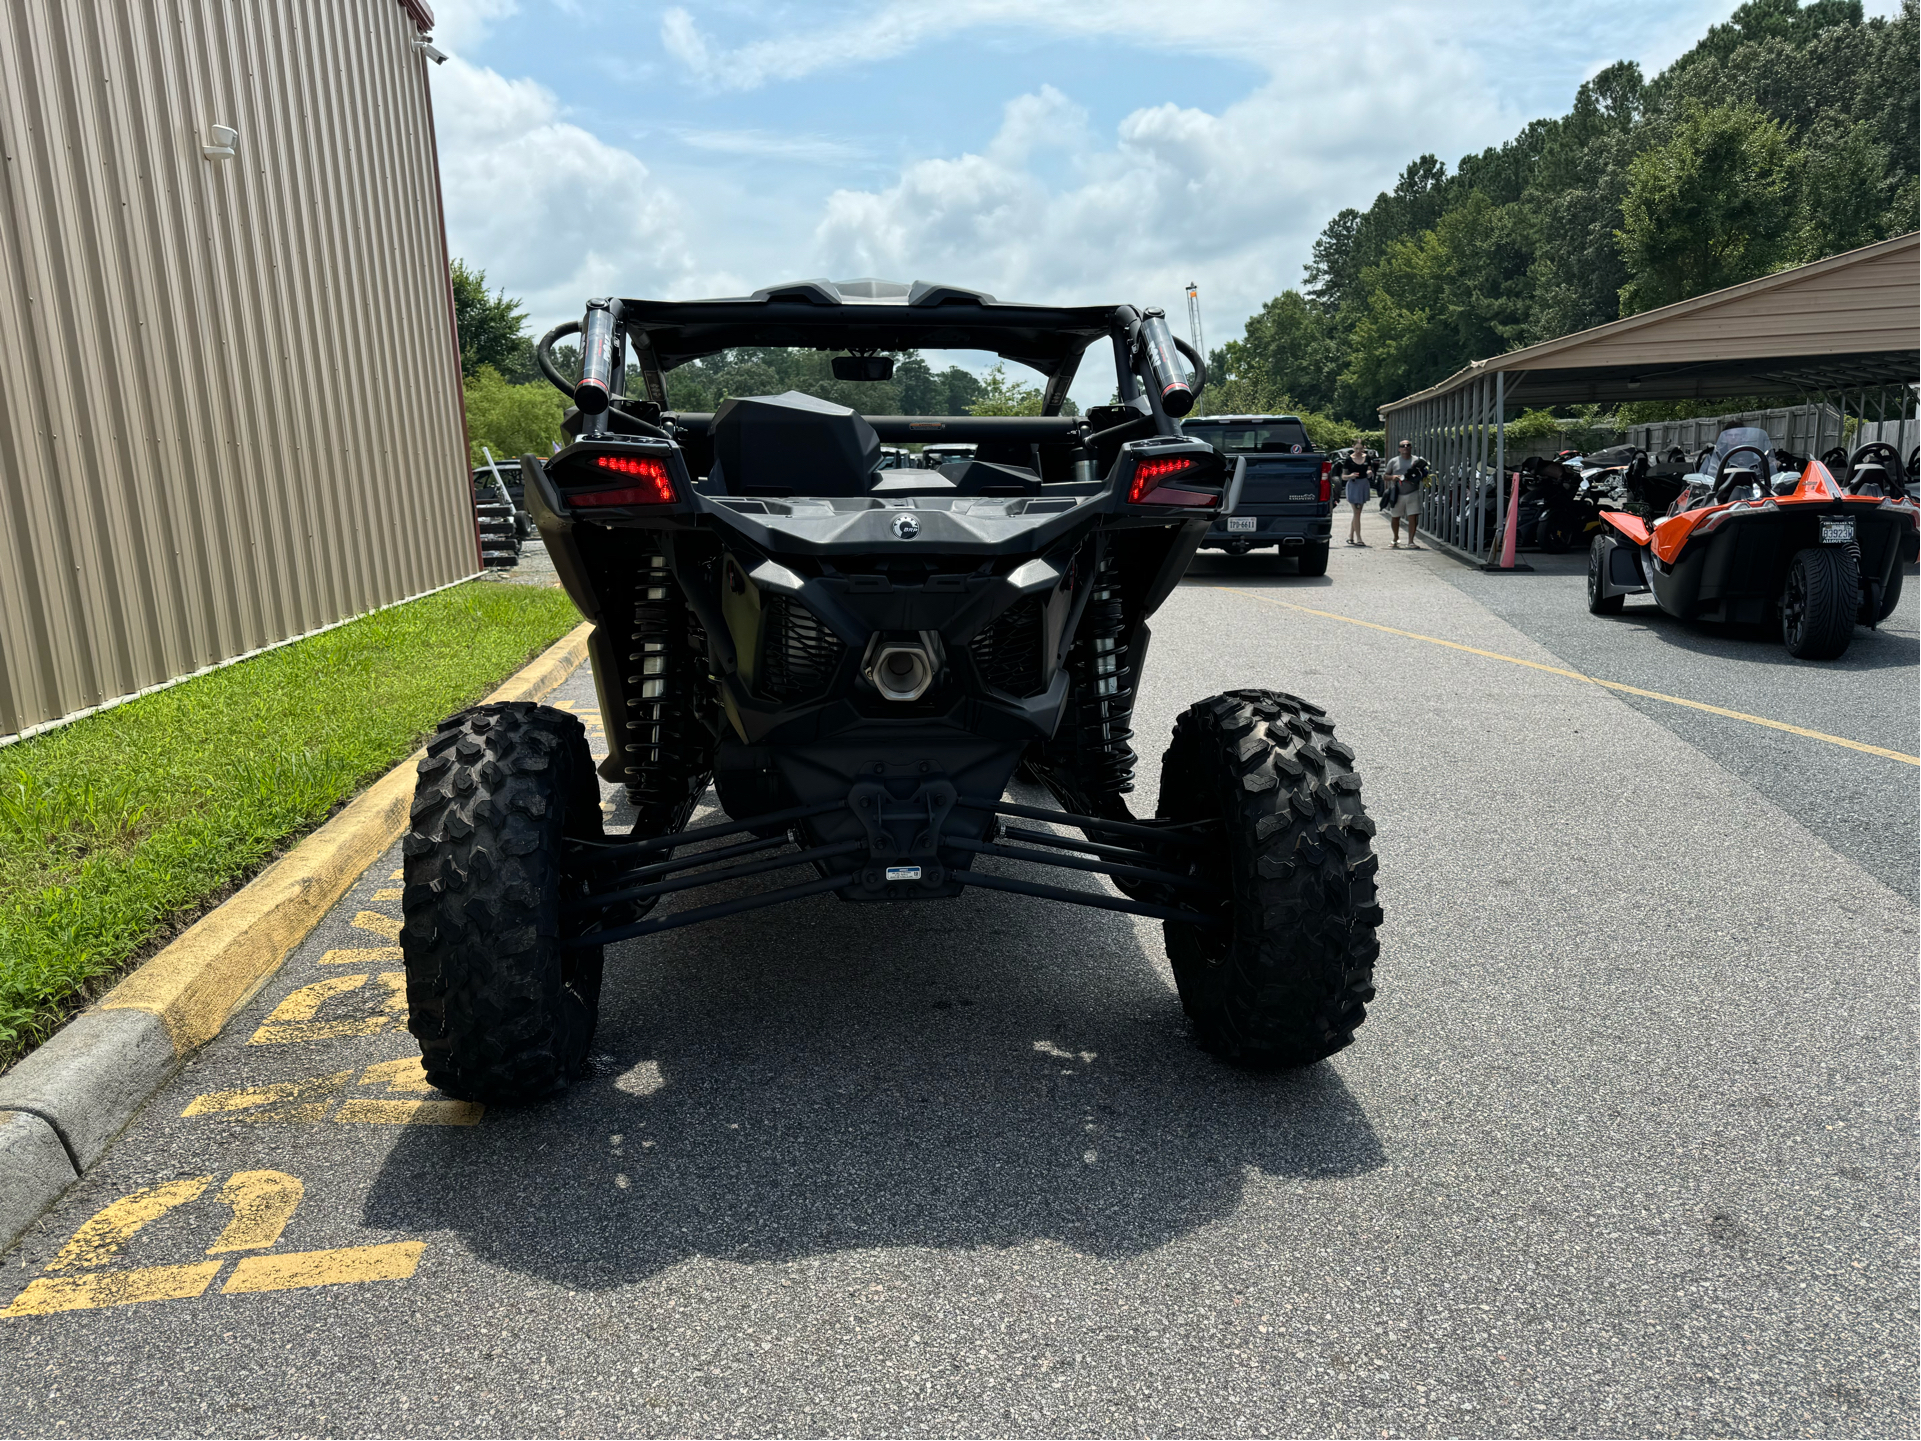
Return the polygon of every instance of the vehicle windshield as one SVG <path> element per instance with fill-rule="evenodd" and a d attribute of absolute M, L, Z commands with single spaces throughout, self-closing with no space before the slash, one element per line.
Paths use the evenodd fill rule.
<path fill-rule="evenodd" d="M 1718 475 L 1722 460 L 1736 448 L 1751 446 L 1758 450 L 1763 457 L 1771 457 L 1774 446 L 1769 433 L 1760 427 L 1736 427 L 1722 431 L 1702 468 L 1704 473 L 1713 476 Z M 1749 468 L 1757 467 L 1761 462 L 1750 457 L 1746 459 Z"/>
<path fill-rule="evenodd" d="M 730 349 L 674 367 L 663 374 L 670 409 L 681 412 L 713 412 L 728 397 L 769 396 L 793 391 L 848 407 L 864 415 L 962 416 L 967 415 L 1040 415 L 1046 379 L 1039 372 L 986 351 L 893 351 L 893 378 L 883 381 L 836 380 L 832 372 L 833 352 L 800 348 L 754 347 Z M 629 390 L 639 395 L 642 383 L 637 372 L 629 372 Z M 1069 398 L 1062 414 L 1080 413 Z"/>
<path fill-rule="evenodd" d="M 1203 440 L 1223 454 L 1267 453 L 1298 454 L 1315 449 L 1302 424 L 1298 419 L 1285 418 L 1255 421 L 1227 421 L 1199 420 L 1186 422 L 1182 428 L 1186 435 Z"/>

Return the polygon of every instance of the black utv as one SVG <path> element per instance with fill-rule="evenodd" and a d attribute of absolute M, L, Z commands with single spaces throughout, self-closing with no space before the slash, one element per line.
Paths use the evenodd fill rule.
<path fill-rule="evenodd" d="M 1352 755 L 1319 705 L 1255 687 L 1199 700 L 1176 720 L 1152 816 L 1133 815 L 1132 715 L 1155 613 L 1221 512 L 1232 512 L 1245 464 L 1181 432 L 1206 370 L 1155 309 L 1014 305 L 974 291 L 922 283 L 810 281 L 714 301 L 597 300 L 539 342 L 542 371 L 574 400 L 560 452 L 520 460 L 526 502 L 567 591 L 595 627 L 589 653 L 611 751 L 597 777 L 580 722 L 565 712 L 528 703 L 485 704 L 445 721 L 421 765 L 405 852 L 403 948 L 411 1019 L 430 1081 L 451 1096 L 493 1102 L 529 1101 L 561 1091 L 586 1068 L 607 945 L 809 896 L 876 905 L 955 898 L 971 886 L 1157 918 L 1197 1040 L 1222 1058 L 1253 1067 L 1305 1066 L 1347 1045 L 1374 995 L 1377 866 Z M 981 349 L 1046 377 L 1042 414 L 1024 417 L 866 415 L 804 394 L 729 398 L 711 415 L 672 411 L 662 378 L 676 366 L 745 346 L 828 350 L 837 379 L 884 380 L 903 349 Z M 1060 410 L 1088 350 L 1112 356 L 1120 400 L 1079 418 Z M 881 468 L 882 444 L 971 444 L 972 454 L 926 471 Z M 624 835 L 605 831 L 598 781 L 624 784 L 638 819 Z M 1004 795 L 1017 770 L 1050 792 L 1061 809 L 1010 803 Z M 578 331 L 584 344 L 578 384 L 553 364 L 553 343 Z M 687 828 L 710 783 L 728 822 Z M 1107 888 L 1034 879 L 1061 870 L 1108 879 Z"/>

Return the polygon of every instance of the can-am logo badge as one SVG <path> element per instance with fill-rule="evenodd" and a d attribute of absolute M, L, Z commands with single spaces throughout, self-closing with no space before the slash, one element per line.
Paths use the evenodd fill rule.
<path fill-rule="evenodd" d="M 904 514 L 895 517 L 890 526 L 896 536 L 904 540 L 915 538 L 919 533 L 921 528 L 919 520 L 911 515 Z"/>

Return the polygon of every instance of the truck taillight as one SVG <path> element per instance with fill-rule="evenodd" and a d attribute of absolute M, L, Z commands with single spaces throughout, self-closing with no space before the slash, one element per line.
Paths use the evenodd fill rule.
<path fill-rule="evenodd" d="M 573 505 L 604 506 L 644 504 L 672 504 L 676 498 L 666 465 L 658 459 L 601 454 L 593 459 L 597 469 L 637 479 L 639 484 L 602 491 L 569 494 L 566 498 Z"/>
<path fill-rule="evenodd" d="M 1324 460 L 1321 465 L 1319 475 L 1319 502 L 1325 504 L 1331 502 L 1331 479 L 1332 465 L 1331 461 Z"/>

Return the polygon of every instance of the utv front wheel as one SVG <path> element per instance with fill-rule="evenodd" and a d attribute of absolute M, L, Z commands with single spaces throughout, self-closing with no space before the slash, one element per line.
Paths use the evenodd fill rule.
<path fill-rule="evenodd" d="M 1230 894 L 1219 908 L 1224 930 L 1171 921 L 1164 924 L 1167 948 L 1183 1005 L 1202 1047 L 1238 1065 L 1264 1069 L 1305 1066 L 1349 1045 L 1375 993 L 1376 928 L 1382 919 L 1371 840 L 1375 827 L 1363 808 L 1351 750 L 1337 740 L 1321 708 L 1287 694 L 1243 689 L 1200 702 L 1179 717 L 1162 769 L 1158 816 L 1180 822 L 1214 822 L 1196 830 L 1211 842 L 1192 869 L 1196 877 L 1224 883 Z"/>
<path fill-rule="evenodd" d="M 584 869 L 565 842 L 602 839 L 598 784 L 581 722 L 567 713 L 529 703 L 484 704 L 445 721 L 420 766 L 409 830 L 405 837 L 402 945 L 412 1032 L 419 1041 L 427 1080 L 451 1097 L 490 1103 L 529 1103 L 561 1092 L 582 1073 L 596 1022 L 601 975 L 601 948 L 566 945 L 581 929 L 563 906 L 586 889 Z"/>
<path fill-rule="evenodd" d="M 1852 554 L 1840 546 L 1821 546 L 1802 549 L 1790 561 L 1781 602 L 1781 629 L 1786 650 L 1797 658 L 1815 660 L 1834 659 L 1845 653 L 1851 642 L 1859 604 L 1859 578 Z"/>

